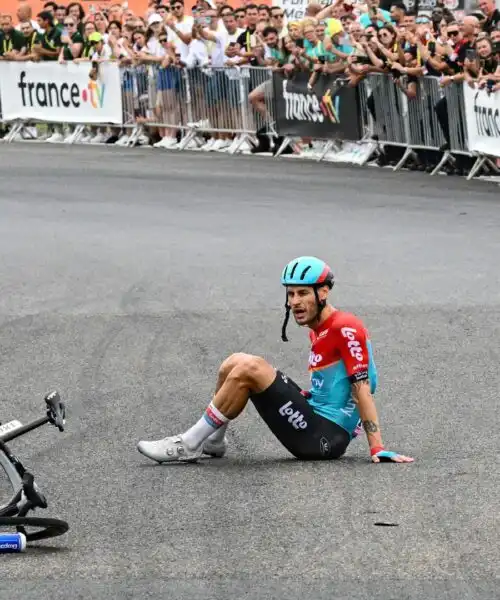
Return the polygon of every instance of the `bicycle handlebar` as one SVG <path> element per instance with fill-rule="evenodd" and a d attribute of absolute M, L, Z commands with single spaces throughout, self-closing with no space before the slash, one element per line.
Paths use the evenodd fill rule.
<path fill-rule="evenodd" d="M 46 416 L 38 419 L 28 424 L 18 428 L 0 437 L 0 442 L 6 443 L 14 439 L 23 435 L 28 432 L 38 428 L 48 423 L 58 427 L 59 431 L 64 431 L 65 419 L 65 406 L 60 397 L 59 392 L 55 391 L 46 395 L 44 399 L 47 406 L 47 412 Z"/>

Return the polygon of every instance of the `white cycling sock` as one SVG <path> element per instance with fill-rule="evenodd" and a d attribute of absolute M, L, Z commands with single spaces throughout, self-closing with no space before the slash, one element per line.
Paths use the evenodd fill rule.
<path fill-rule="evenodd" d="M 205 412 L 199 421 L 184 433 L 180 435 L 181 437 L 187 447 L 192 450 L 197 448 L 210 436 L 222 427 L 228 423 L 229 419 L 222 414 L 211 402 Z"/>

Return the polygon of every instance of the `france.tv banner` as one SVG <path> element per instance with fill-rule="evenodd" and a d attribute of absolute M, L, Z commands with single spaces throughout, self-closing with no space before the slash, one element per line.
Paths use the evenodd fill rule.
<path fill-rule="evenodd" d="M 119 67 L 115 64 L 100 63 L 97 81 L 90 78 L 91 63 L 74 63 L 60 64 L 56 62 L 33 63 L 29 62 L 0 62 L 0 92 L 2 116 L 5 121 L 20 119 L 62 123 L 122 124 L 122 99 Z"/>

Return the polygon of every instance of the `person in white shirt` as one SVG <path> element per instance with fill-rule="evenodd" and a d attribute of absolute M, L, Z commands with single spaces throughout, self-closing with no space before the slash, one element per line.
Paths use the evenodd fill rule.
<path fill-rule="evenodd" d="M 171 4 L 172 14 L 165 14 L 164 22 L 168 29 L 169 41 L 174 42 L 176 53 L 180 54 L 181 61 L 185 61 L 189 51 L 189 45 L 192 40 L 192 30 L 194 23 L 193 17 L 185 15 L 184 0 L 171 0 Z"/>
<path fill-rule="evenodd" d="M 149 16 L 148 21 L 148 29 L 149 35 L 147 35 L 147 45 L 148 51 L 151 55 L 156 56 L 164 56 L 164 52 L 161 46 L 158 41 L 158 37 L 162 31 L 165 31 L 165 27 L 161 16 L 155 13 L 154 13 Z"/>
<path fill-rule="evenodd" d="M 211 128 L 218 129 L 228 129 L 228 113 L 226 101 L 227 79 L 222 69 L 226 61 L 227 31 L 221 32 L 218 25 L 217 11 L 211 8 L 205 11 L 203 18 L 208 27 L 204 27 L 200 22 L 194 26 L 199 37 L 205 45 L 211 69 L 206 71 L 204 86 L 204 97 Z M 213 137 L 203 149 L 208 150 L 221 150 L 231 146 L 231 134 L 215 132 Z"/>
<path fill-rule="evenodd" d="M 240 131 L 244 129 L 242 120 L 241 107 L 241 100 L 242 90 L 240 85 L 241 73 L 239 66 L 247 61 L 241 55 L 241 47 L 238 43 L 238 39 L 245 30 L 238 27 L 235 15 L 231 7 L 225 5 L 221 10 L 222 19 L 224 23 L 227 33 L 226 39 L 225 62 L 225 68 L 224 73 L 226 78 L 225 87 L 224 101 L 227 107 L 228 125 L 231 130 L 236 131 Z M 240 133 L 236 133 L 231 148 L 227 151 L 242 149 L 249 149 L 245 136 Z M 242 89 L 247 89 L 245 83 Z"/>

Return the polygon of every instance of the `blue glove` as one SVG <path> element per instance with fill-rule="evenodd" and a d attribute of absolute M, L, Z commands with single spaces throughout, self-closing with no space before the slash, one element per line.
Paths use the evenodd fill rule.
<path fill-rule="evenodd" d="M 391 462 L 404 463 L 413 462 L 413 458 L 401 455 L 395 452 L 382 449 L 372 455 L 372 462 L 376 463 L 383 462 Z"/>

